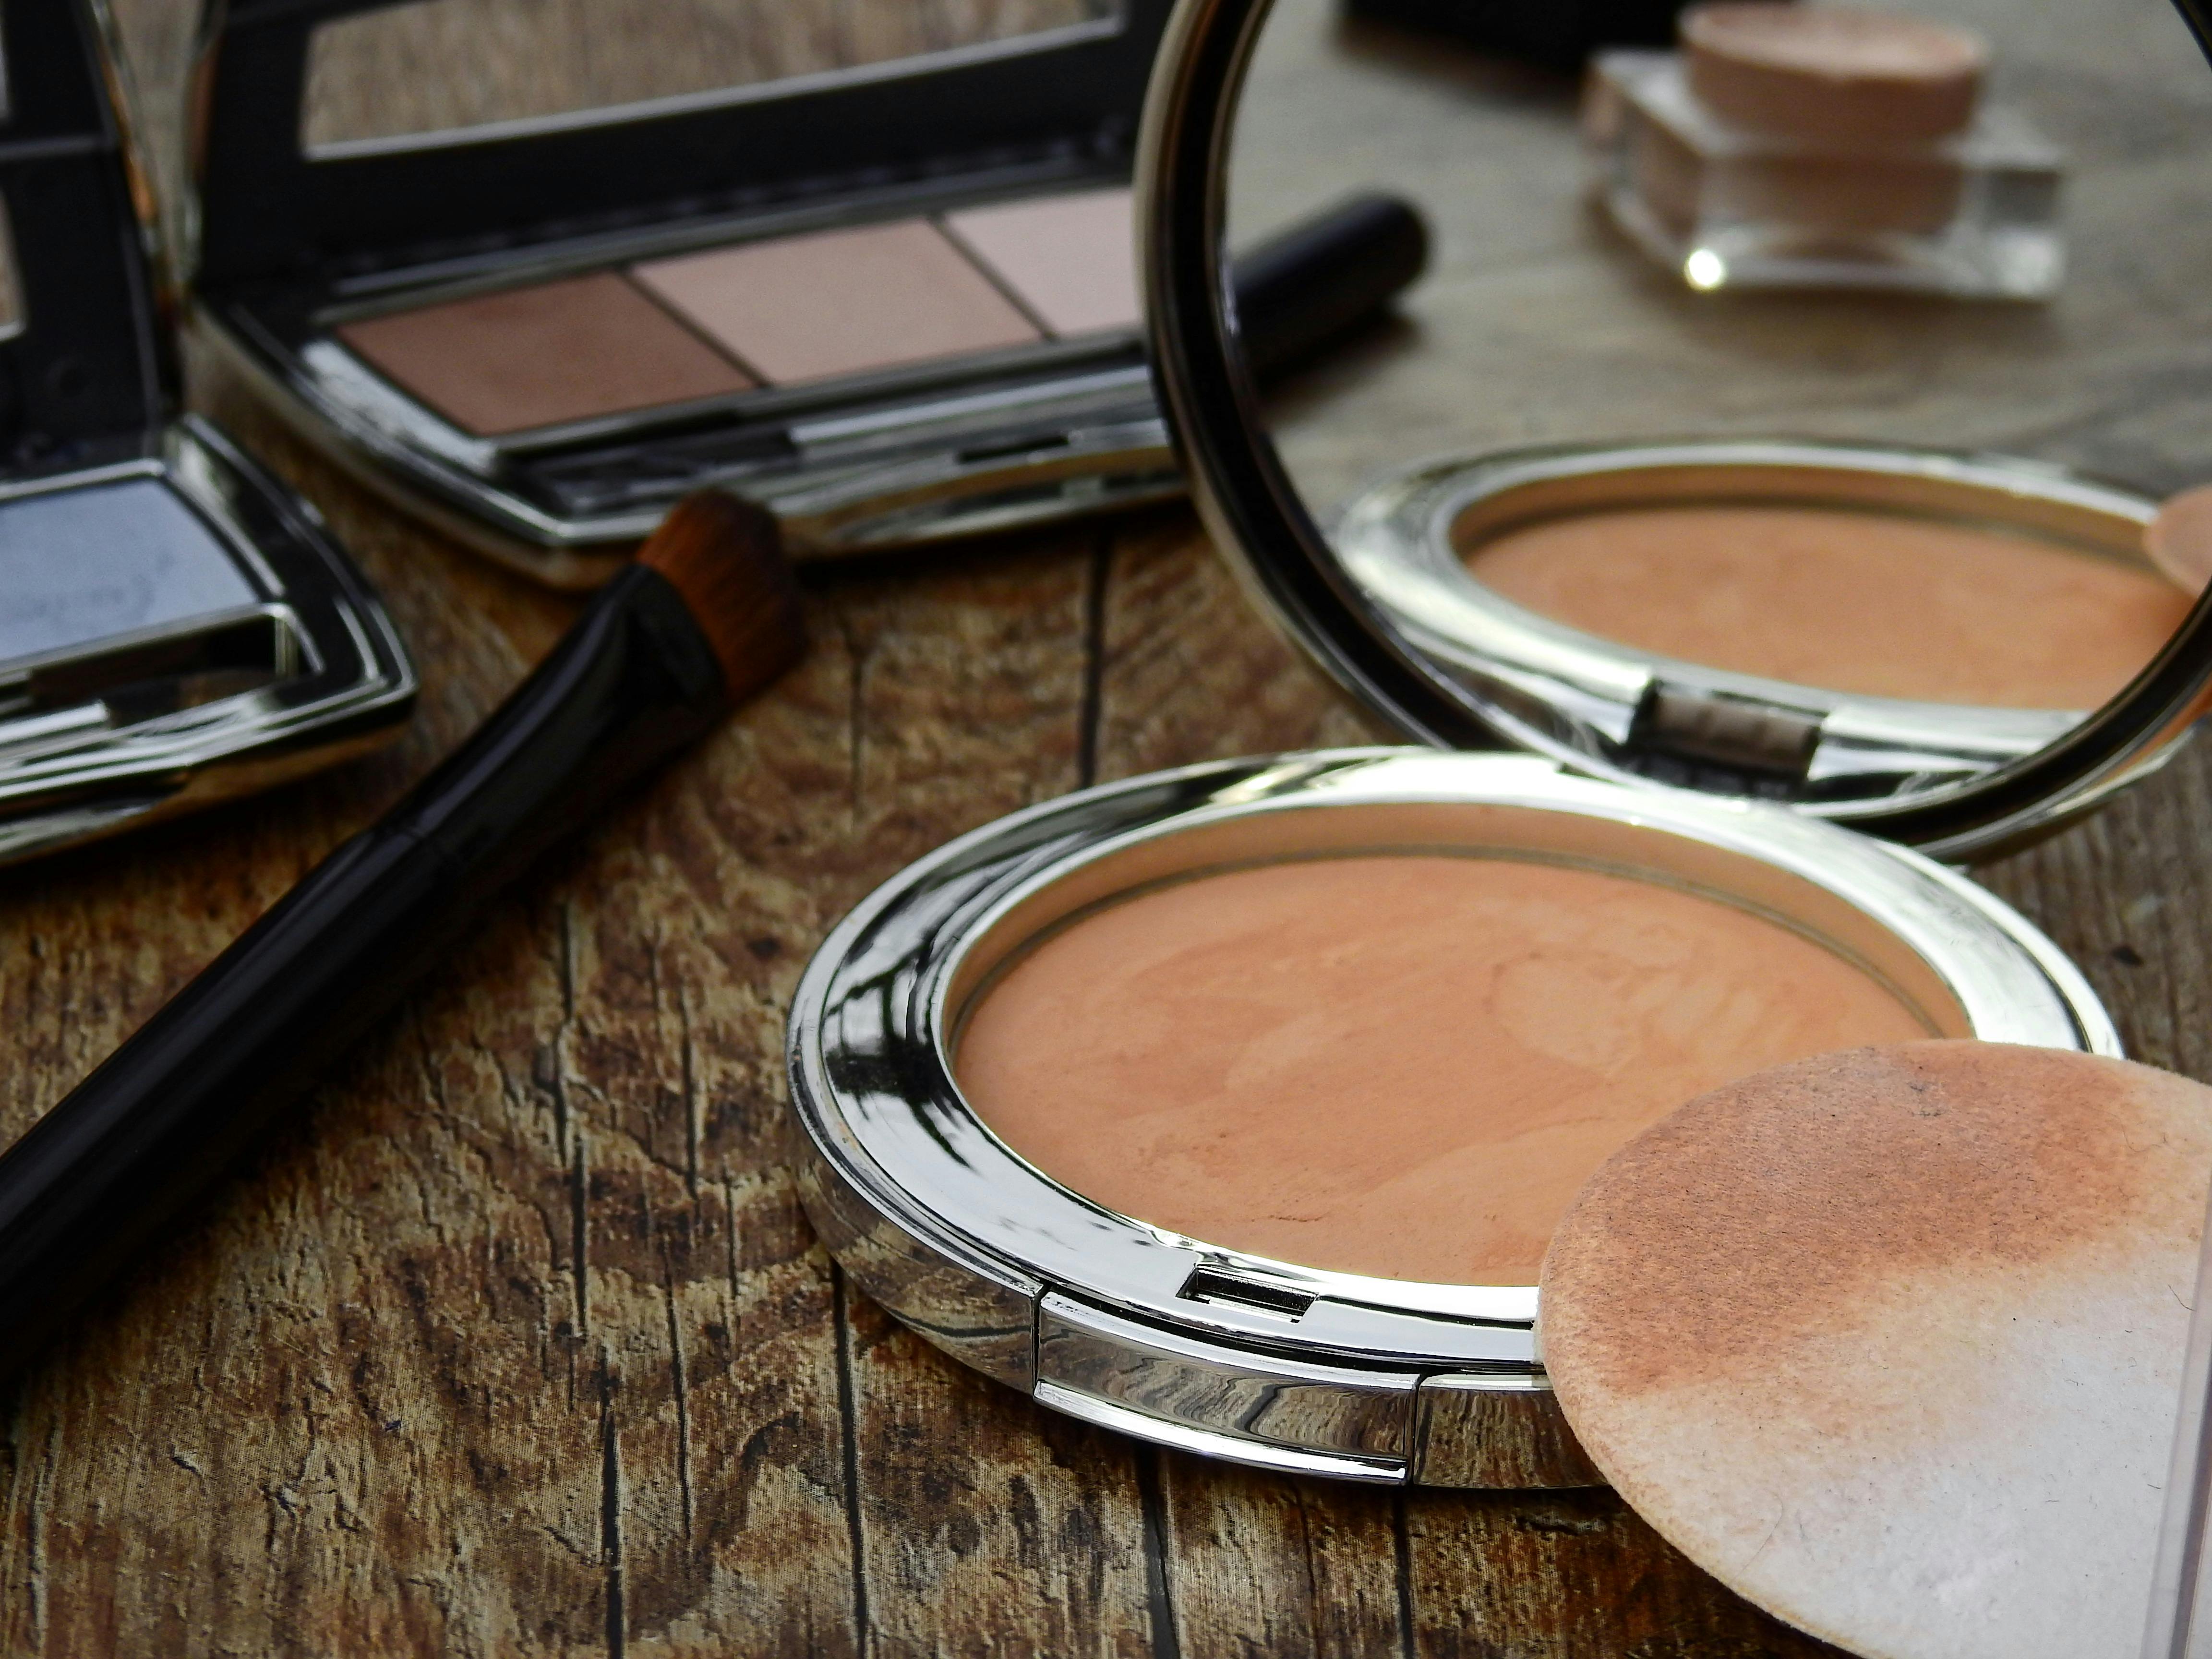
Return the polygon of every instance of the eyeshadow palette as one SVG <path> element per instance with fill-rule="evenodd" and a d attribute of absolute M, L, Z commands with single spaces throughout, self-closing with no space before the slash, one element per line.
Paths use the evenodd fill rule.
<path fill-rule="evenodd" d="M 796 554 L 869 550 L 1154 498 L 1181 488 L 1152 398 L 1133 263 L 1129 186 L 1133 131 L 1166 0 L 1023 9 L 992 5 L 977 39 L 884 60 L 578 110 L 533 84 L 518 119 L 481 100 L 441 101 L 425 27 L 453 59 L 480 0 L 426 0 L 380 11 L 360 0 L 282 6 L 246 3 L 212 11 L 198 109 L 197 314 L 215 342 L 305 433 L 405 504 L 546 581 L 579 586 L 605 578 L 680 494 L 711 482 L 774 507 Z M 366 137 L 327 111 L 419 100 L 421 119 L 380 122 Z M 698 9 L 741 33 L 759 22 L 744 0 L 704 0 Z M 592 54 L 547 46 L 528 61 L 547 75 Z M 410 56 L 379 58 L 374 31 L 389 27 Z"/>
<path fill-rule="evenodd" d="M 489 437 L 708 401 L 739 400 L 742 394 L 915 368 L 1100 332 L 1130 333 L 1139 323 L 1128 191 L 1111 189 L 1057 195 L 930 219 L 908 219 L 773 239 L 369 315 L 336 325 L 335 337 L 371 370 L 471 434 Z"/>
<path fill-rule="evenodd" d="M 403 644 L 373 592 L 308 505 L 252 464 L 211 422 L 178 414 L 173 345 L 164 325 L 143 182 L 135 170 L 100 11 L 77 0 L 0 0 L 0 30 L 14 97 L 0 102 L 0 864 L 46 853 L 265 787 L 392 738 L 404 728 L 417 686 Z"/>

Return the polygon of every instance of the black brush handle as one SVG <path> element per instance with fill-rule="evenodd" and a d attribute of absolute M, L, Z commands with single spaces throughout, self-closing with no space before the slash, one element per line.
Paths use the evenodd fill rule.
<path fill-rule="evenodd" d="M 1355 196 L 1287 228 L 1234 258 L 1231 267 L 1239 334 L 1246 360 L 1261 379 L 1292 366 L 1370 316 L 1419 277 L 1425 266 L 1430 245 L 1426 225 L 1414 208 L 1399 198 L 1376 193 Z"/>
<path fill-rule="evenodd" d="M 76 1308 L 125 1267 L 254 1141 L 276 1115 L 394 1003 L 501 885 L 623 787 L 711 727 L 727 707 L 723 672 L 675 588 L 654 570 L 635 566 L 602 592 L 570 633 L 481 728 L 390 812 L 324 860 L 0 1158 L 0 1373 L 20 1366 Z"/>

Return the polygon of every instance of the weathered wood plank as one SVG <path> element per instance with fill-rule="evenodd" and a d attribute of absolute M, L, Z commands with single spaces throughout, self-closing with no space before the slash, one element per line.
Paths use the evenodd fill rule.
<path fill-rule="evenodd" d="M 1132 520 L 1112 541 L 1102 599 L 1096 774 L 1103 781 L 1208 759 L 1298 749 L 1362 744 L 1397 740 L 1316 673 L 1260 620 L 1229 570 L 1187 512 L 1178 511 Z"/>
<path fill-rule="evenodd" d="M 1407 1642 L 1394 1526 L 1399 1499 L 1391 1492 L 1339 1483 L 1267 1475 L 1164 1452 L 1158 1458 L 1168 1544 L 1168 1589 L 1181 1651 L 1187 1655 L 1249 1655 L 1255 1659 L 1344 1659 L 1405 1652 Z"/>
<path fill-rule="evenodd" d="M 1130 1447 L 1120 1440 L 1051 1416 L 944 1358 L 853 1292 L 841 1291 L 840 1363 L 847 1369 L 848 1457 L 860 1492 L 851 1521 L 861 1565 L 854 1595 L 866 1604 L 868 1650 L 878 1654 L 1026 1652 L 1134 1654 L 1146 1650 L 1144 1565 Z M 976 823 L 1077 786 L 1083 762 L 1091 532 L 1077 532 L 1035 553 L 1003 550 L 834 584 L 837 624 L 853 682 L 849 826 L 823 825 L 873 881 Z M 857 881 L 823 896 L 818 933 L 860 894 Z"/>
<path fill-rule="evenodd" d="M 1513 1495 L 1414 1492 L 1404 1502 L 1405 1560 L 1416 1651 L 1441 1659 L 1487 1659 L 1509 1653 L 1517 1659 L 1577 1659 L 1585 1655 L 1634 1655 L 1636 1659 L 1809 1659 L 1836 1651 L 1768 1618 L 1692 1567 L 1608 1492 Z"/>
<path fill-rule="evenodd" d="M 2202 735 L 2162 772 L 2066 833 L 1979 872 L 1982 879 L 2040 924 L 2081 967 L 2114 1017 L 2130 1056 L 2204 1079 L 2212 1079 L 2212 866 L 2208 866 L 2202 826 L 2212 823 L 2212 750 Z"/>
<path fill-rule="evenodd" d="M 0 1401 L 0 1652 L 1003 1653 L 1802 1656 L 1822 1651 L 1727 1595 L 1607 1495 L 1401 1495 L 1260 1475 L 1146 1449 L 1045 1413 L 930 1350 L 846 1286 L 808 1233 L 784 1169 L 781 1013 L 811 945 L 866 889 L 956 831 L 1080 783 L 1220 755 L 1376 740 L 1380 732 L 1266 632 L 1186 514 L 1164 511 L 1115 524 L 811 578 L 815 648 L 805 667 L 509 897 L 199 1221 Z M 491 707 L 574 613 L 397 518 L 221 386 L 203 387 L 225 419 L 323 507 L 387 595 L 427 673 L 422 717 L 392 753 L 270 798 L 0 878 L 0 1136 L 20 1130 L 335 842 L 371 817 Z M 2212 799 L 2212 754 L 2189 757 L 2091 823 L 1985 873 L 2081 962 L 2142 1057 L 2212 1077 L 2201 838 Z M 2041 413 L 2064 425 L 2141 388 L 2143 421 L 2051 431 L 2049 447 L 2095 459 L 2121 439 L 2178 476 L 2197 452 L 2179 416 L 2195 368 L 2157 368 L 2137 329 L 2113 378 Z M 175 110 L 182 0 L 134 0 L 124 9 L 156 108 Z M 1914 330 L 1835 369 L 1854 396 L 1919 393 Z M 1808 349 L 1778 320 L 1730 340 L 1699 333 L 1677 352 L 1732 351 L 1768 375 Z M 1547 281 L 1541 215 L 1516 220 L 1534 276 L 1489 274 L 1519 316 Z M 2158 149 L 2200 116 L 2163 91 L 2122 140 Z M 1356 415 L 1365 357 L 1309 381 L 1293 415 L 1349 390 Z M 1514 374 L 1552 372 L 1532 322 L 1498 337 Z M 1986 324 L 1966 343 L 1966 366 L 1988 375 L 2021 325 Z M 2100 251 L 2097 293 L 2145 280 L 2169 321 L 2179 296 Z M 1546 416 L 1626 408 L 1592 380 Z M 1565 308 L 1595 328 L 1631 325 L 1577 289 Z M 2019 406 L 1987 416 L 2008 440 L 2043 416 Z"/>

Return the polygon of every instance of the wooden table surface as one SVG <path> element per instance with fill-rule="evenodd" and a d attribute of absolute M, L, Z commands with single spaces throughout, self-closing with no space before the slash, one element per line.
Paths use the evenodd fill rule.
<path fill-rule="evenodd" d="M 345 1062 L 212 1206 L 0 1398 L 0 1648 L 9 1653 L 901 1654 L 1796 1656 L 1826 1651 L 1747 1607 L 1678 1557 L 1610 1494 L 1395 1493 L 1258 1474 L 1157 1450 L 1049 1413 L 941 1357 L 854 1292 L 810 1236 L 785 1165 L 782 1012 L 812 945 L 870 886 L 959 830 L 1081 784 L 1210 757 L 1370 738 L 1374 730 L 1263 629 L 1180 509 L 810 576 L 813 652 L 802 668 L 493 908 L 474 936 Z M 17 1133 L 323 854 L 390 801 L 497 702 L 574 612 L 399 518 L 284 435 L 234 387 L 204 379 L 195 395 L 320 505 L 382 588 L 424 672 L 420 716 L 397 750 L 270 797 L 0 876 L 0 1133 Z M 2212 817 L 2212 752 L 2200 750 L 2081 828 L 1982 873 L 2084 966 L 2139 1058 L 2212 1078 L 2202 831 Z M 156 122 L 170 111 L 187 19 L 164 0 L 125 9 Z"/>

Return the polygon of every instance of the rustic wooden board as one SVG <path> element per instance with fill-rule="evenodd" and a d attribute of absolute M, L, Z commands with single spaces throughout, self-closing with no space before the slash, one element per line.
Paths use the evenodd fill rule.
<path fill-rule="evenodd" d="M 953 833 L 1087 781 L 1239 751 L 1371 739 L 1376 731 L 1265 631 L 1182 511 L 811 576 L 814 652 L 801 669 L 495 908 L 473 938 L 352 1056 L 208 1212 L 0 1399 L 0 1650 L 11 1653 L 914 1654 L 1802 1656 L 1826 1650 L 1776 1626 L 1692 1569 L 1608 1495 L 1393 1494 L 1214 1467 L 1060 1419 L 945 1360 L 855 1294 L 811 1238 L 784 1166 L 781 1018 L 808 950 L 867 887 Z M 425 671 L 422 712 L 398 749 L 335 775 L 152 834 L 0 877 L 0 1136 L 20 1130 L 317 859 L 449 749 L 557 634 L 573 611 L 408 524 L 295 444 L 228 385 L 204 380 L 199 397 L 324 508 L 386 592 Z M 2191 756 L 2093 823 L 1989 873 L 2084 963 L 2142 1058 L 2212 1077 L 2198 824 L 2212 820 L 2212 758 Z M 125 9 L 158 124 L 173 112 L 184 7 L 138 0 Z"/>

